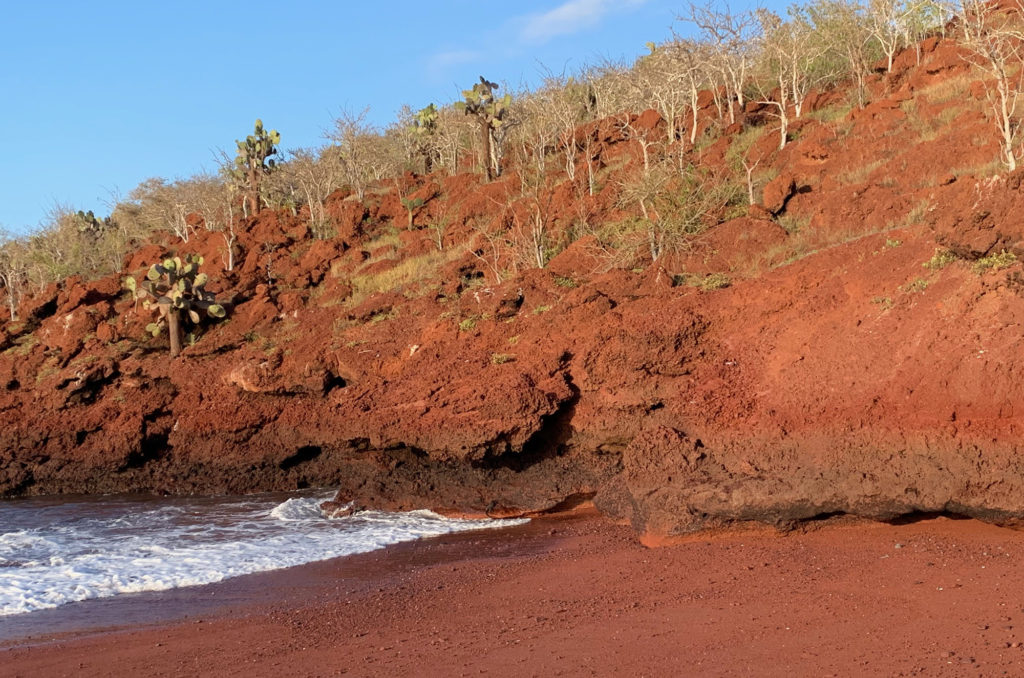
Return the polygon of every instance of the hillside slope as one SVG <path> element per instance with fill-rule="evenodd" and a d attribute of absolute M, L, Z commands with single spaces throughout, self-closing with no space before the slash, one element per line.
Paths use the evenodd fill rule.
<path fill-rule="evenodd" d="M 851 110 L 842 91 L 816 95 L 781 152 L 771 116 L 756 105 L 708 146 L 692 150 L 708 168 L 727 168 L 732 146 L 745 143 L 759 155 L 766 180 L 760 205 L 732 210 L 673 254 L 656 261 L 610 257 L 598 234 L 579 237 L 543 268 L 519 268 L 499 282 L 500 250 L 489 251 L 486 224 L 516 222 L 524 200 L 515 167 L 490 185 L 473 175 L 406 176 L 381 184 L 361 202 L 339 191 L 328 204 L 338 236 L 315 241 L 298 215 L 265 211 L 247 222 L 238 239 L 245 256 L 235 271 L 223 270 L 219 235 L 199 230 L 187 244 L 166 240 L 129 256 L 123 274 L 96 281 L 66 280 L 23 302 L 20 321 L 0 325 L 0 494 L 147 492 L 243 492 L 322 485 L 340 488 L 338 500 L 368 506 L 496 515 L 538 512 L 591 498 L 601 511 L 655 537 L 748 520 L 781 524 L 841 513 L 888 519 L 914 512 L 950 512 L 1007 524 L 1024 516 L 1024 467 L 1022 463 L 1024 279 L 1014 254 L 1024 255 L 1023 173 L 990 176 L 1000 149 L 985 113 L 984 92 L 951 42 L 929 39 L 919 66 L 912 49 L 900 55 L 891 74 L 870 79 L 871 104 Z M 124 292 L 123 278 L 172 253 L 203 253 L 213 290 L 231 306 L 230 318 L 209 328 L 175 360 L 143 331 L 148 318 Z M 581 127 L 600 173 L 600 190 L 581 196 L 561 173 L 544 182 L 552 227 L 565 232 L 583 210 L 594 224 L 621 221 L 623 177 L 640 161 L 640 144 L 623 128 L 658 130 L 665 122 L 651 111 Z M 422 210 L 410 220 L 399 195 L 424 197 Z M 448 223 L 443 233 L 420 225 Z"/>

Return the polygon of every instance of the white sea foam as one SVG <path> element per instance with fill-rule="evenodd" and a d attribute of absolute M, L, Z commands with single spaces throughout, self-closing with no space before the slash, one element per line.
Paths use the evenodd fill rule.
<path fill-rule="evenodd" d="M 318 505 L 330 495 L 317 495 L 260 497 L 225 500 L 170 499 L 140 501 L 122 498 L 71 502 L 37 500 L 0 502 L 0 616 L 24 613 L 93 598 L 214 583 L 235 576 L 277 569 L 377 549 L 394 543 L 459 531 L 508 526 L 522 521 L 453 521 L 427 511 L 402 513 L 366 512 L 330 520 L 324 517 Z"/>

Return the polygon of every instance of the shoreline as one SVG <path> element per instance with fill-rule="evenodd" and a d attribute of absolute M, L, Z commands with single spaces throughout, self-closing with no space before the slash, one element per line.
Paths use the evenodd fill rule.
<path fill-rule="evenodd" d="M 522 525 L 455 532 L 396 543 L 371 551 L 330 558 L 278 569 L 231 577 L 214 583 L 88 599 L 38 611 L 0 617 L 0 650 L 57 641 L 64 637 L 79 637 L 170 625 L 198 618 L 217 618 L 254 612 L 268 606 L 305 604 L 326 588 L 343 580 L 347 588 L 354 590 L 376 583 L 381 574 L 375 571 L 384 555 L 395 575 L 403 569 L 427 566 L 438 558 L 465 558 L 466 544 L 475 545 L 499 535 L 508 535 L 517 540 L 519 550 L 536 522 L 559 518 L 536 518 Z"/>
<path fill-rule="evenodd" d="M 628 527 L 615 525 L 587 510 L 507 528 L 446 535 L 346 557 L 194 588 L 180 603 L 212 603 L 175 616 L 166 592 L 144 602 L 158 615 L 137 628 L 96 626 L 0 641 L 0 660 L 12 676 L 247 675 L 681 675 L 966 675 L 1019 674 L 1024 666 L 1024 616 L 1018 598 L 1024 583 L 1024 533 L 968 520 L 933 518 L 903 525 L 839 521 L 787 533 L 704 534 L 673 545 L 646 549 Z"/>

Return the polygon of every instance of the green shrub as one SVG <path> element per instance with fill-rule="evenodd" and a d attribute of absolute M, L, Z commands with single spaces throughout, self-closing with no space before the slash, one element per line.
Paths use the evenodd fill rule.
<path fill-rule="evenodd" d="M 999 270 L 1009 267 L 1017 261 L 1017 257 L 1011 252 L 1004 250 L 996 254 L 992 254 L 977 260 L 973 266 L 973 271 L 979 275 L 989 270 Z"/>
<path fill-rule="evenodd" d="M 931 270 L 941 270 L 957 259 L 956 255 L 952 252 L 944 248 L 936 248 L 932 257 L 927 261 L 922 264 L 922 266 Z"/>
<path fill-rule="evenodd" d="M 697 286 L 702 290 L 707 291 L 715 290 L 725 288 L 731 286 L 732 282 L 731 278 L 727 275 L 723 273 L 711 273 L 706 276 L 697 282 Z"/>
<path fill-rule="evenodd" d="M 924 278 L 917 278 L 917 279 L 903 286 L 903 291 L 909 293 L 925 291 L 930 284 L 930 281 Z"/>

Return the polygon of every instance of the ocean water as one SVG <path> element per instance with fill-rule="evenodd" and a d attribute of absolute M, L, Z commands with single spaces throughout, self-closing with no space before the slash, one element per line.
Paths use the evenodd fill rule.
<path fill-rule="evenodd" d="M 427 511 L 396 513 L 370 511 L 333 519 L 325 518 L 318 505 L 333 494 L 322 491 L 310 493 L 274 494 L 229 498 L 155 498 L 123 497 L 26 499 L 0 502 L 0 617 L 42 610 L 89 599 L 207 584 L 234 577 L 379 549 L 391 544 L 460 531 L 508 526 L 526 521 L 492 520 L 451 520 Z"/>

